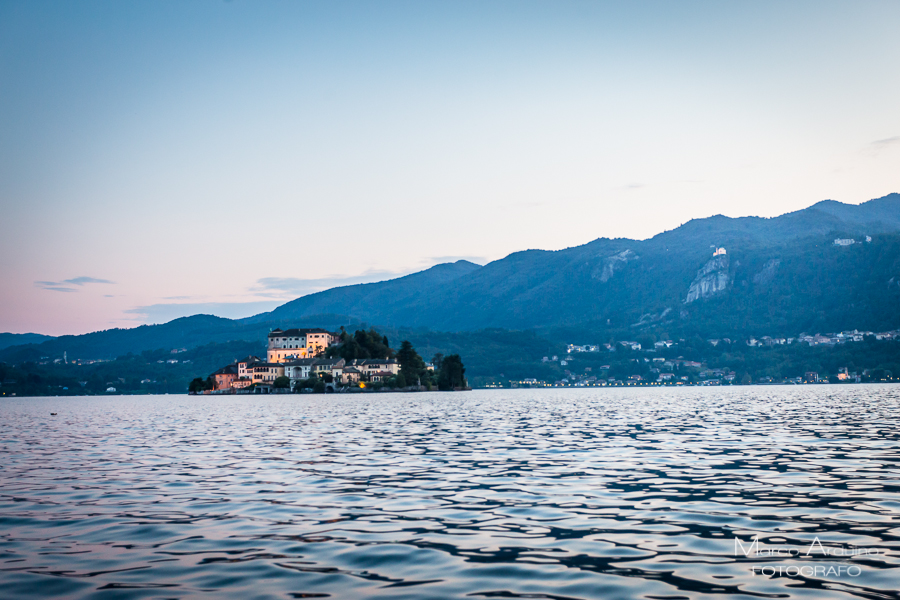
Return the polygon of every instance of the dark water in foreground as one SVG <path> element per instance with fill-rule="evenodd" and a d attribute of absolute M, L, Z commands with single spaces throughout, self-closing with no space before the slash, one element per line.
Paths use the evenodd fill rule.
<path fill-rule="evenodd" d="M 25 398 L 0 399 L 0 598 L 479 598 L 900 598 L 900 386 L 809 386 L 687 389 L 477 391 L 473 393 L 353 396 Z M 752 555 L 751 538 L 758 535 L 759 549 L 777 552 L 771 556 Z M 751 555 L 735 552 L 735 535 Z"/>

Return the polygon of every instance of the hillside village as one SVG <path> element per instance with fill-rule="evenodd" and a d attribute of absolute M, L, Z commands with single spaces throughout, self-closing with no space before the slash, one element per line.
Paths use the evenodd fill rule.
<path fill-rule="evenodd" d="M 876 368 L 858 368 L 852 365 L 839 367 L 833 372 L 809 370 L 791 377 L 762 376 L 755 379 L 728 366 L 712 366 L 713 361 L 687 359 L 679 353 L 689 343 L 684 339 L 676 340 L 664 339 L 649 344 L 628 340 L 592 345 L 567 344 L 565 355 L 543 356 L 541 364 L 558 365 L 565 374 L 562 378 L 551 381 L 529 378 L 511 382 L 513 387 L 589 387 L 651 385 L 717 385 L 758 383 L 763 384 L 790 384 L 851 382 L 855 383 L 894 381 L 894 374 L 890 369 Z M 746 340 L 734 340 L 727 338 L 702 340 L 702 345 L 723 353 L 738 351 L 742 348 L 765 349 L 794 346 L 798 349 L 812 347 L 831 348 L 868 341 L 881 342 L 900 342 L 900 330 L 880 332 L 852 330 L 829 334 L 802 334 L 796 337 L 752 337 Z M 615 357 L 618 364 L 609 359 L 604 361 L 603 357 Z M 496 384 L 487 387 L 500 387 Z"/>

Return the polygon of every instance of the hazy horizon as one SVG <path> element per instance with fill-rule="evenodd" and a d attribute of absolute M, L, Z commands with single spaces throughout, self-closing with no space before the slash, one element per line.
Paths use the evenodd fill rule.
<path fill-rule="evenodd" d="M 503 2 L 483 3 L 235 2 L 4 2 L 0 10 L 0 196 L 4 286 L 0 292 L 0 331 L 57 335 L 131 326 L 204 312 L 235 318 L 263 312 L 301 295 L 340 285 L 388 279 L 461 258 L 482 264 L 528 248 L 555 250 L 606 237 L 646 238 L 708 215 L 772 217 L 830 199 L 854 205 L 900 190 L 900 39 L 900 5 L 894 2 L 688 3 Z"/>

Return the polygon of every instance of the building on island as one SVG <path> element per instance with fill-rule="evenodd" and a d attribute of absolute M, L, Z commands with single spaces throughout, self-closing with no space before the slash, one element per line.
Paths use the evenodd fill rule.
<path fill-rule="evenodd" d="M 347 384 L 352 384 L 359 383 L 361 379 L 361 372 L 356 368 L 352 366 L 345 366 L 342 371 L 341 383 L 346 385 Z"/>
<path fill-rule="evenodd" d="M 214 392 L 227 393 L 253 387 L 258 391 L 270 391 L 279 377 L 286 376 L 290 381 L 290 389 L 298 388 L 299 384 L 314 378 L 323 378 L 328 385 L 344 385 L 384 381 L 399 374 L 400 366 L 396 359 L 356 359 L 349 361 L 339 357 L 327 358 L 321 356 L 329 346 L 339 342 L 339 336 L 322 329 L 304 329 L 292 328 L 286 330 L 276 329 L 268 334 L 267 356 L 265 361 L 256 356 L 250 356 L 222 368 L 210 376 L 215 382 Z"/>
<path fill-rule="evenodd" d="M 268 334 L 267 362 L 278 363 L 283 363 L 298 359 L 311 358 L 319 355 L 330 345 L 336 341 L 337 336 L 323 329 L 304 329 L 292 328 L 287 330 L 275 329 Z"/>
<path fill-rule="evenodd" d="M 319 359 L 311 358 L 294 359 L 290 362 L 282 363 L 285 370 L 285 375 L 291 379 L 292 388 L 296 382 L 309 379 L 312 369 L 312 365 Z"/>
<path fill-rule="evenodd" d="M 330 374 L 335 380 L 340 381 L 342 371 L 346 361 L 342 358 L 333 358 L 329 359 L 322 359 L 316 360 L 312 367 L 312 373 L 317 376 Z"/>
<path fill-rule="evenodd" d="M 261 358 L 251 355 L 242 360 L 235 363 L 238 371 L 238 377 L 232 384 L 232 388 L 237 389 L 245 388 L 251 385 L 253 377 L 253 365 L 257 363 L 261 362 Z"/>
<path fill-rule="evenodd" d="M 232 388 L 235 382 L 238 378 L 238 369 L 235 364 L 231 364 L 216 371 L 212 376 L 215 383 L 214 390 L 224 390 Z"/>
<path fill-rule="evenodd" d="M 272 385 L 277 378 L 284 375 L 285 370 L 283 365 L 278 363 L 260 362 L 252 364 L 252 384 L 263 384 Z"/>
<path fill-rule="evenodd" d="M 389 377 L 399 374 L 399 363 L 394 359 L 355 359 L 348 364 L 358 370 L 365 380 L 367 380 L 374 375 L 379 375 Z M 382 377 L 370 380 L 374 381 L 380 381 Z"/>

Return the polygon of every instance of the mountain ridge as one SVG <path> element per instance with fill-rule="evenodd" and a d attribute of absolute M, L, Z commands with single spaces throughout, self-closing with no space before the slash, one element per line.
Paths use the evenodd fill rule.
<path fill-rule="evenodd" d="M 462 332 L 495 328 L 538 331 L 550 337 L 589 331 L 598 336 L 620 336 L 647 330 L 669 335 L 725 336 L 797 333 L 802 330 L 839 330 L 847 327 L 900 328 L 900 213 L 900 194 L 893 193 L 855 206 L 828 200 L 772 218 L 715 216 L 697 219 L 644 240 L 599 238 L 582 245 L 558 250 L 522 250 L 482 266 L 466 261 L 440 264 L 420 272 L 387 281 L 334 288 L 292 300 L 267 313 L 235 320 L 197 314 L 160 325 L 61 337 L 36 344 L 0 349 L 0 360 L 13 360 L 15 356 L 69 352 L 69 358 L 96 358 L 147 349 L 171 348 L 237 340 L 263 339 L 268 328 L 285 325 L 335 328 L 366 323 L 383 327 Z M 710 266 L 714 248 L 725 247 L 729 260 Z M 832 244 L 835 237 L 857 238 L 861 243 L 845 247 Z"/>

